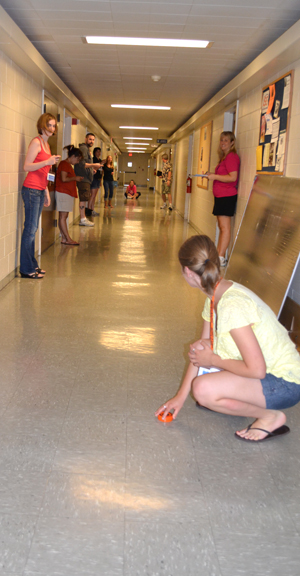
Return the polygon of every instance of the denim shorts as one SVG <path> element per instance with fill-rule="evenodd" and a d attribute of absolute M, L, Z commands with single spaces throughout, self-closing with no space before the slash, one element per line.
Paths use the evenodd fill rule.
<path fill-rule="evenodd" d="M 300 400 L 300 385 L 293 382 L 289 382 L 272 374 L 267 373 L 264 379 L 261 380 L 263 391 L 266 401 L 266 408 L 278 410 L 291 407 L 297 404 Z"/>

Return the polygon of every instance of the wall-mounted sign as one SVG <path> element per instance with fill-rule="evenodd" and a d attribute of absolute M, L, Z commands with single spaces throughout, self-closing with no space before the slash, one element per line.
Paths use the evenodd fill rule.
<path fill-rule="evenodd" d="M 157 143 L 161 144 L 165 144 L 169 141 L 166 139 L 157 139 Z"/>

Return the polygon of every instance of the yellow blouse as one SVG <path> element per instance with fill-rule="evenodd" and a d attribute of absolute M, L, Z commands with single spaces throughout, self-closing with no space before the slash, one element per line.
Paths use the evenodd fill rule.
<path fill-rule="evenodd" d="M 257 295 L 247 288 L 237 283 L 233 282 L 232 286 L 222 295 L 217 307 L 217 330 L 214 329 L 214 352 L 224 359 L 243 359 L 230 333 L 232 329 L 244 327 L 251 324 L 265 360 L 267 372 L 291 382 L 300 383 L 300 357 L 285 328 L 280 324 L 272 310 Z M 203 319 L 210 322 L 210 299 L 206 298 L 202 315 Z"/>

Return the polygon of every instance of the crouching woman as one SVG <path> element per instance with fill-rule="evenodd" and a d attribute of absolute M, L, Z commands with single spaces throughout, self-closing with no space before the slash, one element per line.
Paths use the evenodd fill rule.
<path fill-rule="evenodd" d="M 190 286 L 199 289 L 207 295 L 202 315 L 204 322 L 201 339 L 190 346 L 189 356 L 190 362 L 184 380 L 177 394 L 158 409 L 155 415 L 162 414 L 164 418 L 168 412 L 174 410 L 173 419 L 177 416 L 191 390 L 199 405 L 224 414 L 254 418 L 254 422 L 245 428 L 236 432 L 236 437 L 245 441 L 255 442 L 275 438 L 290 431 L 285 424 L 287 418 L 282 410 L 295 405 L 300 401 L 300 357 L 286 330 L 278 321 L 274 313 L 257 295 L 247 288 L 239 284 L 221 277 L 219 256 L 214 244 L 207 236 L 199 235 L 189 238 L 179 249 L 179 259 L 185 279 Z M 199 367 L 217 370 L 198 376 Z"/>

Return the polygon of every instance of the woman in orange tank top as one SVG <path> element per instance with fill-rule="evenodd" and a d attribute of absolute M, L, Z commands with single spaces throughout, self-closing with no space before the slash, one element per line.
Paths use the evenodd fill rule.
<path fill-rule="evenodd" d="M 49 137 L 55 133 L 57 126 L 55 117 L 48 113 L 44 113 L 38 120 L 37 124 L 38 136 L 33 139 L 30 144 L 27 153 L 24 164 L 24 170 L 28 172 L 22 187 L 22 194 L 25 210 L 25 220 L 21 243 L 20 264 L 20 273 L 22 278 L 42 279 L 46 271 L 39 268 L 35 255 L 35 236 L 38 226 L 40 215 L 42 211 L 43 205 L 50 206 L 50 198 L 47 183 L 48 175 L 51 166 L 59 160 L 60 156 L 52 155 L 48 141 Z"/>

